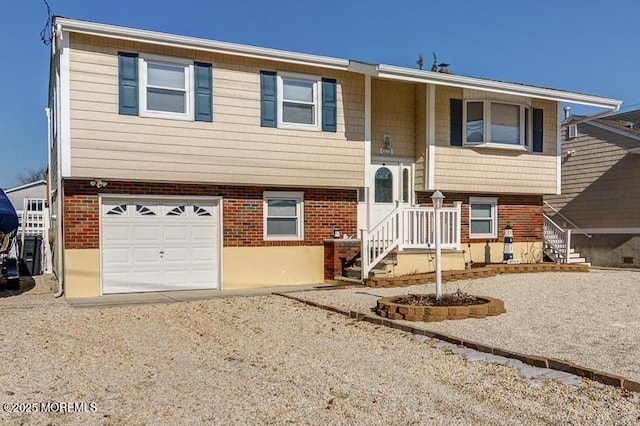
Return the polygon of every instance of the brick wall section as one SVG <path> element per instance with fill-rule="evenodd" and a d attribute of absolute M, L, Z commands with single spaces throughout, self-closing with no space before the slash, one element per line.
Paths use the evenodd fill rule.
<path fill-rule="evenodd" d="M 328 239 L 324 241 L 324 279 L 333 280 L 335 276 L 339 276 L 342 275 L 342 269 L 341 258 L 344 257 L 348 261 L 352 260 L 361 249 L 361 245 L 360 240 L 350 239 Z"/>
<path fill-rule="evenodd" d="M 98 192 L 105 194 L 193 196 L 223 196 L 223 213 L 224 247 L 293 246 L 322 245 L 324 239 L 330 238 L 335 228 L 340 229 L 342 233 L 357 235 L 357 195 L 355 190 L 337 189 L 262 187 L 246 187 L 236 186 L 141 182 L 108 181 L 108 186 L 99 190 L 90 186 L 88 180 L 67 180 L 64 184 L 65 197 L 64 204 L 64 224 L 65 248 L 99 248 L 99 209 Z M 263 241 L 263 191 L 304 191 L 305 215 L 304 241 Z"/>
<path fill-rule="evenodd" d="M 461 224 L 462 244 L 485 241 L 500 242 L 504 241 L 504 228 L 509 223 L 513 228 L 514 242 L 524 242 L 543 241 L 544 236 L 543 227 L 543 201 L 542 196 L 534 195 L 488 194 L 456 193 L 449 192 L 445 194 L 444 206 L 453 207 L 453 201 L 462 201 Z M 469 239 L 469 197 L 498 197 L 498 238 L 492 240 L 482 239 Z M 432 193 L 418 192 L 415 196 L 419 205 L 432 206 L 431 197 Z"/>

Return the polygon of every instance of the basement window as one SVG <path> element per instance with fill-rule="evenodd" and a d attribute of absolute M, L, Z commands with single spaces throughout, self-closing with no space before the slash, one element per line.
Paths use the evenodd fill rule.
<path fill-rule="evenodd" d="M 497 238 L 497 207 L 498 199 L 496 198 L 478 197 L 471 197 L 469 203 L 469 238 Z"/>
<path fill-rule="evenodd" d="M 263 193 L 264 227 L 264 240 L 273 241 L 291 241 L 304 239 L 304 192 L 281 192 L 269 191 Z"/>

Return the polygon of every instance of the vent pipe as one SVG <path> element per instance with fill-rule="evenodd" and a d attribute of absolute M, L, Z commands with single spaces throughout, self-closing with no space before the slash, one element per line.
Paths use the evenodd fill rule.
<path fill-rule="evenodd" d="M 564 107 L 564 119 L 566 120 L 570 117 L 571 113 L 571 108 L 569 106 L 565 106 L 567 107 Z"/>

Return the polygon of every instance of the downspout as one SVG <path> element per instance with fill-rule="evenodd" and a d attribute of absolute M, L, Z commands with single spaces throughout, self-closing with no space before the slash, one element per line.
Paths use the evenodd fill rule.
<path fill-rule="evenodd" d="M 60 129 L 58 129 L 56 144 L 56 166 L 57 170 L 56 177 L 57 182 L 56 193 L 57 198 L 56 209 L 56 241 L 57 261 L 56 272 L 58 284 L 58 288 L 53 297 L 58 298 L 62 296 L 64 292 L 63 252 L 62 214 L 63 210 L 64 192 L 62 187 L 61 162 Z M 51 60 L 54 65 L 54 79 L 53 83 L 56 87 L 56 98 L 53 99 L 56 106 L 57 117 L 55 117 L 56 121 L 61 113 L 60 103 L 58 98 L 61 94 L 59 84 L 61 83 L 55 68 L 60 69 L 60 62 L 56 55 L 58 55 L 58 42 L 57 37 L 62 38 L 62 30 L 59 23 L 56 27 L 53 39 Z M 51 136 L 51 123 L 49 123 L 49 133 Z"/>

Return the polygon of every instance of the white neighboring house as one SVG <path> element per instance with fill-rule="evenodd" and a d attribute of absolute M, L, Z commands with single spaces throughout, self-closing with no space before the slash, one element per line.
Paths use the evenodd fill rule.
<path fill-rule="evenodd" d="M 21 241 L 26 236 L 38 235 L 42 237 L 41 255 L 43 272 L 49 273 L 52 271 L 51 262 L 51 254 L 49 244 L 49 212 L 47 198 L 47 185 L 45 180 L 41 180 L 4 190 L 7 196 L 14 207 L 18 216 L 20 225 L 18 231 L 18 237 Z"/>

